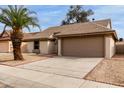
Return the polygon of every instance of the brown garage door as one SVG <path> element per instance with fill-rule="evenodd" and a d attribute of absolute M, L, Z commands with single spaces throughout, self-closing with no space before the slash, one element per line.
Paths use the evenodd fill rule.
<path fill-rule="evenodd" d="M 0 53 L 8 52 L 9 50 L 9 41 L 1 41 L 0 44 Z"/>
<path fill-rule="evenodd" d="M 80 37 L 75 37 L 71 38 L 63 38 L 62 41 L 62 55 L 67 56 L 71 56 L 86 57 L 103 57 L 104 55 L 104 41 L 103 37 L 82 37 L 84 38 Z"/>

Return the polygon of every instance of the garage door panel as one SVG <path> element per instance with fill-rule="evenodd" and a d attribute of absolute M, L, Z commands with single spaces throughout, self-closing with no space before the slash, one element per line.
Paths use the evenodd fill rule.
<path fill-rule="evenodd" d="M 62 41 L 62 55 L 67 56 L 72 56 L 87 57 L 103 57 L 104 55 L 104 41 L 103 37 L 86 37 L 84 38 L 80 37 L 77 37 L 73 38 L 63 38 Z"/>
<path fill-rule="evenodd" d="M 0 44 L 0 53 L 8 52 L 9 50 L 9 42 L 7 41 L 1 41 Z"/>

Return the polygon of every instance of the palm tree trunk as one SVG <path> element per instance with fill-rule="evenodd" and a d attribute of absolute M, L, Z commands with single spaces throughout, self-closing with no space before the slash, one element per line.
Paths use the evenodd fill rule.
<path fill-rule="evenodd" d="M 13 31 L 11 34 L 11 39 L 13 47 L 13 50 L 14 60 L 24 60 L 24 59 L 21 52 L 21 47 L 23 35 L 21 31 L 17 30 L 19 31 Z"/>
<path fill-rule="evenodd" d="M 14 60 L 24 60 L 24 59 L 21 52 L 21 43 L 22 42 L 18 43 L 18 46 L 17 44 L 16 46 L 17 42 L 12 41 L 13 46 L 13 50 Z"/>

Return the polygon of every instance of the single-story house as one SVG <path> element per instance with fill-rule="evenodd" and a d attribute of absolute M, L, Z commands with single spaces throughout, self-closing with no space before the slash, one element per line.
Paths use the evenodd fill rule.
<path fill-rule="evenodd" d="M 43 31 L 39 32 L 29 33 L 25 33 L 24 35 L 22 47 L 22 52 L 34 52 L 39 51 L 39 53 L 43 54 L 47 54 L 56 53 L 60 56 L 66 56 L 85 57 L 100 57 L 111 58 L 115 53 L 115 43 L 118 39 L 115 30 L 112 29 L 111 21 L 110 19 L 106 19 L 104 20 L 100 20 L 91 22 L 79 23 L 61 26 L 51 27 Z M 4 33 L 6 34 L 0 40 L 0 52 L 12 52 L 12 45 L 10 41 L 9 35 L 8 33 Z"/>
<path fill-rule="evenodd" d="M 55 44 L 54 43 L 55 39 L 51 37 L 50 39 L 50 35 L 52 34 L 47 33 L 43 31 L 44 32 L 38 32 L 28 33 L 24 33 L 23 41 L 22 44 L 21 49 L 23 53 L 30 53 L 37 52 L 37 51 L 42 54 L 50 54 L 55 52 L 54 48 Z M 0 52 L 2 53 L 6 53 L 13 52 L 13 50 L 12 43 L 10 39 L 10 35 L 9 31 L 6 31 L 6 34 L 5 32 L 2 38 L 0 38 Z"/>

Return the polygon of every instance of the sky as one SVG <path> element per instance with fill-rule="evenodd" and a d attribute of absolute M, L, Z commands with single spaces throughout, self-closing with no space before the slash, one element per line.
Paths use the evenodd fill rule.
<path fill-rule="evenodd" d="M 115 31 L 116 29 L 117 34 L 120 39 L 120 37 L 124 38 L 124 6 L 118 5 L 84 5 L 83 8 L 87 10 L 88 9 L 92 9 L 92 10 L 94 13 L 95 14 L 89 17 L 87 17 L 91 20 L 93 18 L 95 18 L 95 20 L 99 20 L 106 19 L 110 18 L 112 22 L 112 27 Z M 37 13 L 36 17 L 37 17 L 39 21 L 39 25 L 40 25 L 42 30 L 43 30 L 49 27 L 56 26 L 60 25 L 62 20 L 65 19 L 66 13 L 68 12 L 69 6 L 69 5 L 41 5 L 26 5 L 28 6 L 24 6 L 26 7 L 33 11 L 35 11 Z M 39 31 L 39 29 L 37 28 L 32 28 L 31 31 L 34 32 Z M 0 31 L 3 31 L 3 24 L 0 23 Z M 5 6 L 0 6 L 1 7 L 7 7 Z"/>

